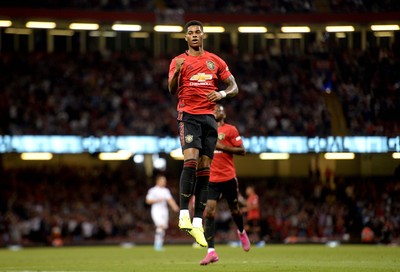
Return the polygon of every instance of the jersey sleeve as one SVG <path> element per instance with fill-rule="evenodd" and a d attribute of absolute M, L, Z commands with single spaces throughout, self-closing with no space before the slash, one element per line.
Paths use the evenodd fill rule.
<path fill-rule="evenodd" d="M 230 141 L 233 147 L 239 147 L 243 145 L 243 142 L 241 137 L 236 127 L 232 126 L 230 130 Z"/>
<path fill-rule="evenodd" d="M 172 198 L 172 195 L 169 189 L 164 190 L 166 191 L 165 194 L 165 196 L 167 200 Z"/>
<path fill-rule="evenodd" d="M 219 57 L 218 58 L 217 56 L 219 65 L 218 64 L 219 69 L 218 72 L 219 76 L 222 81 L 226 79 L 230 76 L 232 75 L 226 62 Z"/>
<path fill-rule="evenodd" d="M 176 58 L 173 58 L 170 64 L 169 68 L 168 81 L 170 80 L 174 73 L 176 68 Z"/>
<path fill-rule="evenodd" d="M 155 200 L 155 197 L 154 190 L 151 188 L 148 192 L 146 196 L 146 200 Z"/>

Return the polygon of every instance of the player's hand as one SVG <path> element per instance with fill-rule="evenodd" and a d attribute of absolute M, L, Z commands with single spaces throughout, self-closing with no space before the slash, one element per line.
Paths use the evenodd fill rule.
<path fill-rule="evenodd" d="M 215 102 L 221 100 L 223 97 L 221 93 L 216 91 L 215 91 L 208 93 L 207 96 L 208 101 L 213 102 Z"/>
<path fill-rule="evenodd" d="M 219 141 L 217 141 L 216 148 L 218 150 L 219 150 L 223 151 L 225 147 L 225 145 L 224 145 Z"/>
<path fill-rule="evenodd" d="M 177 58 L 176 61 L 175 71 L 176 73 L 180 72 L 181 69 L 185 60 L 185 58 Z"/>

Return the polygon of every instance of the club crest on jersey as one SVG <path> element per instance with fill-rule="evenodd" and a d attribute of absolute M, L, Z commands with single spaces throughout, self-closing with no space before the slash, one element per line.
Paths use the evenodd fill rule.
<path fill-rule="evenodd" d="M 224 140 L 225 136 L 225 134 L 224 133 L 220 133 L 219 135 L 218 133 L 218 140 Z"/>
<path fill-rule="evenodd" d="M 215 68 L 215 63 L 212 61 L 208 60 L 206 63 L 209 70 L 213 71 Z"/>
<path fill-rule="evenodd" d="M 210 80 L 212 79 L 212 75 L 210 74 L 202 73 L 198 73 L 198 74 L 191 76 L 190 80 L 192 81 L 205 82 L 206 80 Z"/>
<path fill-rule="evenodd" d="M 193 135 L 189 135 L 191 134 L 185 136 L 185 142 L 187 143 L 191 143 L 193 140 Z"/>

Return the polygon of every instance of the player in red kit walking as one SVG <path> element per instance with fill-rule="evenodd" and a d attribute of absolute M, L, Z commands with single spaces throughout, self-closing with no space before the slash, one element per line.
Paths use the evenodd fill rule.
<path fill-rule="evenodd" d="M 260 225 L 261 217 L 261 210 L 259 202 L 259 197 L 255 190 L 255 187 L 252 185 L 250 185 L 246 187 L 246 195 L 247 197 L 245 210 L 247 214 L 247 221 L 246 228 L 248 231 L 250 236 L 255 236 L 254 240 L 255 239 L 257 239 L 257 246 L 263 246 L 264 244 L 261 233 L 261 223 Z"/>
<path fill-rule="evenodd" d="M 185 39 L 188 44 L 188 50 L 174 58 L 170 63 L 168 83 L 168 88 L 170 93 L 178 96 L 177 112 L 178 128 L 184 160 L 180 178 L 180 199 L 179 228 L 186 231 L 195 238 L 196 242 L 203 247 L 208 246 L 204 234 L 202 217 L 206 205 L 211 162 L 213 157 L 218 134 L 216 121 L 213 114 L 216 102 L 226 97 L 233 97 L 239 92 L 236 82 L 227 65 L 220 57 L 203 49 L 204 32 L 202 23 L 198 21 L 190 21 L 185 26 Z M 189 210 L 189 200 L 193 194 L 195 198 L 193 221 L 191 221 Z M 226 89 L 219 91 L 218 86 L 220 80 L 225 84 Z"/>
<path fill-rule="evenodd" d="M 211 165 L 211 171 L 207 204 L 206 209 L 205 230 L 205 234 L 208 245 L 208 252 L 204 259 L 199 264 L 204 265 L 219 261 L 219 258 L 214 247 L 215 223 L 215 218 L 217 203 L 223 196 L 226 199 L 233 219 L 237 227 L 237 234 L 242 243 L 242 247 L 246 252 L 250 250 L 250 243 L 244 227 L 244 223 L 243 216 L 240 209 L 238 200 L 239 194 L 238 181 L 236 177 L 236 172 L 233 157 L 235 155 L 245 155 L 245 149 L 237 128 L 229 124 L 225 123 L 226 114 L 223 106 L 218 104 L 215 109 L 215 116 L 218 126 L 218 140 L 214 154 L 214 158 Z"/>

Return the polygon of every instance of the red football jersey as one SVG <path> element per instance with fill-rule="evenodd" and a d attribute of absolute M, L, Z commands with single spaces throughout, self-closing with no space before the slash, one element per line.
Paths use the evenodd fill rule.
<path fill-rule="evenodd" d="M 214 54 L 205 50 L 201 56 L 191 56 L 186 52 L 176 57 L 171 61 L 169 71 L 169 80 L 173 75 L 175 70 L 177 58 L 186 58 L 180 72 L 179 85 L 177 92 L 178 98 L 177 110 L 192 114 L 213 114 L 215 103 L 208 102 L 206 95 L 211 92 L 218 90 L 218 81 L 227 79 L 231 74 L 227 65 L 221 58 Z"/>
<path fill-rule="evenodd" d="M 261 212 L 259 206 L 259 198 L 257 194 L 251 194 L 247 199 L 247 206 L 257 206 L 257 208 L 249 209 L 247 211 L 247 219 L 250 220 L 259 220 L 261 217 Z"/>
<path fill-rule="evenodd" d="M 236 172 L 233 158 L 233 154 L 227 153 L 220 150 L 214 150 L 214 157 L 211 164 L 210 173 L 210 182 L 225 182 L 230 180 L 236 177 Z M 240 147 L 243 143 L 238 131 L 234 126 L 226 123 L 218 127 L 218 140 L 223 144 L 227 146 Z"/>

